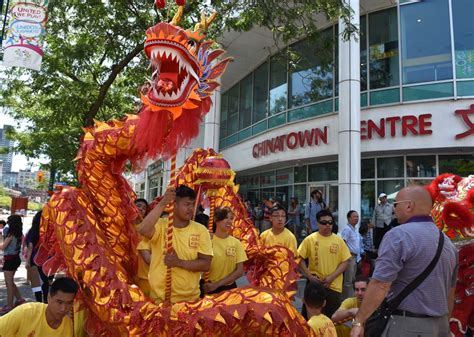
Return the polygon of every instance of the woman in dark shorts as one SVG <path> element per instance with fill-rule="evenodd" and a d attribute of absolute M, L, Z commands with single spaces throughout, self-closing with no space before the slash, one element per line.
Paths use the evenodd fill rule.
<path fill-rule="evenodd" d="M 21 263 L 20 255 L 22 239 L 22 218 L 18 215 L 10 215 L 7 221 L 9 227 L 9 231 L 3 243 L 0 247 L 4 252 L 4 262 L 3 269 L 6 287 L 7 289 L 7 304 L 0 309 L 0 314 L 4 314 L 13 309 L 13 301 L 15 296 L 17 299 L 15 306 L 24 303 L 25 301 L 21 296 L 19 291 L 14 281 L 14 275 Z"/>

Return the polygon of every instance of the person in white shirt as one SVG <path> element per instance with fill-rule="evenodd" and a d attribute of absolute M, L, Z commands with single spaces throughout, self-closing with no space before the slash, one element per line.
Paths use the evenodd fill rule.
<path fill-rule="evenodd" d="M 390 228 L 390 224 L 394 217 L 394 209 L 393 205 L 388 202 L 386 193 L 381 193 L 379 196 L 380 203 L 377 205 L 375 207 L 372 219 L 372 223 L 374 226 L 374 243 L 375 249 L 378 249 L 381 242 L 385 234 Z"/>
<path fill-rule="evenodd" d="M 361 251 L 361 243 L 362 239 L 359 233 L 356 229 L 356 226 L 359 221 L 359 216 L 356 210 L 351 210 L 347 213 L 347 217 L 348 225 L 344 229 L 341 234 L 341 236 L 347 245 L 352 256 L 349 260 L 348 267 L 344 273 L 343 287 L 343 291 L 342 295 L 344 299 L 354 296 L 353 282 L 355 278 L 357 271 L 357 264 L 361 259 L 360 255 Z"/>

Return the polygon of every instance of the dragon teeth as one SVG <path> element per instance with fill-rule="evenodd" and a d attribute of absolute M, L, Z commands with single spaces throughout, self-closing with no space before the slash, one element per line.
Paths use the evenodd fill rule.
<path fill-rule="evenodd" d="M 199 83 L 199 77 L 191 66 L 182 56 L 179 51 L 172 48 L 164 47 L 156 47 L 151 51 L 152 58 L 152 62 L 157 61 L 158 65 L 162 59 L 167 59 L 172 61 L 178 64 L 179 73 L 186 69 L 186 74 L 182 81 L 180 86 L 176 92 L 166 92 L 168 93 L 157 92 L 155 88 L 152 90 L 156 98 L 162 100 L 175 100 L 179 98 L 191 79 L 191 77 L 195 79 Z M 156 71 L 159 75 L 159 66 Z"/>

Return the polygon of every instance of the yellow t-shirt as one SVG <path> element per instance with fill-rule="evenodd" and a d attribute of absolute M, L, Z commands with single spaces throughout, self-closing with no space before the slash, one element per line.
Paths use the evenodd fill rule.
<path fill-rule="evenodd" d="M 350 336 L 351 326 L 352 325 L 350 321 L 343 322 L 345 323 L 335 325 L 337 334 L 338 337 L 348 337 Z M 347 310 L 355 308 L 358 308 L 357 298 L 355 297 L 351 297 L 353 298 L 348 298 L 342 302 L 338 310 Z"/>
<path fill-rule="evenodd" d="M 138 260 L 138 268 L 137 277 L 141 279 L 145 279 L 148 280 L 149 269 L 149 265 L 148 265 L 140 254 L 139 253 Z M 149 240 L 141 236 L 141 240 L 138 245 L 137 248 L 138 251 L 143 250 L 150 250 L 151 252 L 151 247 L 150 242 Z"/>
<path fill-rule="evenodd" d="M 350 297 L 352 298 L 348 298 L 343 301 L 338 309 L 339 310 L 347 310 L 355 308 L 358 308 L 357 298 L 355 297 Z"/>
<path fill-rule="evenodd" d="M 334 234 L 327 237 L 325 237 L 316 232 L 305 238 L 298 249 L 298 254 L 304 259 L 309 259 L 309 271 L 317 276 L 318 278 L 323 279 L 336 270 L 339 264 L 351 258 L 351 254 L 346 244 L 342 238 Z M 329 288 L 340 293 L 342 292 L 343 272 L 330 284 Z"/>
<path fill-rule="evenodd" d="M 323 314 L 318 315 L 312 316 L 308 322 L 308 324 L 315 332 L 318 337 L 337 337 L 337 335 L 335 327 L 332 321 L 328 317 Z"/>
<path fill-rule="evenodd" d="M 235 270 L 237 264 L 248 260 L 247 256 L 244 250 L 243 246 L 239 240 L 229 235 L 227 238 L 223 239 L 214 235 L 212 241 L 212 246 L 214 255 L 212 261 L 210 269 L 209 280 L 212 282 L 216 282 L 224 278 L 230 274 Z"/>
<path fill-rule="evenodd" d="M 263 232 L 260 236 L 264 242 L 264 244 L 270 247 L 278 245 L 283 246 L 287 248 L 292 251 L 296 258 L 297 255 L 297 243 L 296 238 L 293 233 L 286 228 L 279 234 L 275 235 L 272 231 L 272 229 L 269 229 Z"/>
<path fill-rule="evenodd" d="M 176 252 L 179 259 L 190 261 L 198 259 L 198 253 L 209 256 L 213 255 L 211 240 L 208 230 L 202 225 L 191 220 L 186 228 L 173 228 L 173 247 Z M 160 218 L 155 226 L 155 232 L 150 241 L 151 247 L 151 260 L 149 272 L 149 278 L 150 286 L 152 291 L 151 295 L 159 302 L 163 301 L 165 297 L 166 266 L 164 262 L 164 258 L 166 251 L 166 238 L 168 218 Z M 193 272 L 180 268 L 174 267 L 171 272 L 172 279 L 171 294 L 171 302 L 174 303 L 181 301 L 190 301 L 198 299 L 200 294 L 199 283 L 201 272 Z"/>
<path fill-rule="evenodd" d="M 47 304 L 35 302 L 30 303 L 26 303 L 15 308 L 7 314 L 1 317 L 0 318 L 0 337 L 69 337 L 73 337 L 73 326 L 72 321 L 68 316 L 64 317 L 60 326 L 56 329 L 51 328 L 48 324 L 45 316 Z"/>

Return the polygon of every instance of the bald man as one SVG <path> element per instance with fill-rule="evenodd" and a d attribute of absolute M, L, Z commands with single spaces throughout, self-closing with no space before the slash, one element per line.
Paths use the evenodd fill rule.
<path fill-rule="evenodd" d="M 353 322 L 351 337 L 362 337 L 364 333 L 364 323 L 380 305 L 384 299 L 391 300 L 396 296 L 428 266 L 436 254 L 440 232 L 430 217 L 432 202 L 430 195 L 425 188 L 418 186 L 403 188 L 398 194 L 394 204 L 396 217 L 401 225 L 388 232 L 382 241 L 373 276 L 367 288 L 365 296 L 360 308 Z M 449 319 L 454 301 L 454 294 L 458 265 L 457 251 L 451 241 L 445 236 L 440 258 L 432 271 L 422 283 L 405 298 L 391 317 L 381 337 L 423 336 L 438 337 L 445 337 L 450 335 L 449 328 Z"/>

